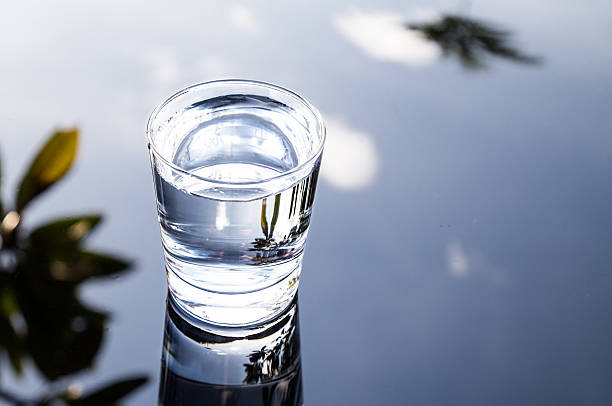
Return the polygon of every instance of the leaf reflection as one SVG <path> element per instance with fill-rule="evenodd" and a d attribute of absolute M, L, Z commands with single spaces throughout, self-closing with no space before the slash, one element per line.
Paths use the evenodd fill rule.
<path fill-rule="evenodd" d="M 109 384 L 86 395 L 73 400 L 69 391 L 68 392 L 59 396 L 70 406 L 104 406 L 111 405 L 120 400 L 134 390 L 145 383 L 146 383 L 147 379 L 142 377 L 132 377 Z"/>
<path fill-rule="evenodd" d="M 485 60 L 490 56 L 502 58 L 516 63 L 527 64 L 536 64 L 540 62 L 540 58 L 525 54 L 510 44 L 512 33 L 508 31 L 499 29 L 490 23 L 456 15 L 446 15 L 433 22 L 420 24 L 412 23 L 406 24 L 406 28 L 419 31 L 428 39 L 437 43 L 441 48 L 444 55 L 456 57 L 464 68 L 471 69 L 482 69 L 487 67 Z"/>
<path fill-rule="evenodd" d="M 13 370 L 18 376 L 22 373 L 25 360 L 30 360 L 46 380 L 53 382 L 61 378 L 92 367 L 104 337 L 105 325 L 109 318 L 108 313 L 85 304 L 79 298 L 77 292 L 80 284 L 86 280 L 123 274 L 129 270 L 130 263 L 124 259 L 105 253 L 92 252 L 83 248 L 84 241 L 102 221 L 101 214 L 90 214 L 57 219 L 36 228 L 28 233 L 22 226 L 25 207 L 35 198 L 64 177 L 74 162 L 78 140 L 78 129 L 56 131 L 35 157 L 19 186 L 14 210 L 4 211 L 5 206 L 0 202 L 0 308 L 0 351 L 5 352 Z M 108 384 L 83 396 L 72 388 L 57 392 L 57 386 L 37 400 L 22 399 L 0 388 L 0 398 L 17 405 L 25 404 L 104 405 L 113 404 L 147 381 L 146 376 L 135 376 Z"/>

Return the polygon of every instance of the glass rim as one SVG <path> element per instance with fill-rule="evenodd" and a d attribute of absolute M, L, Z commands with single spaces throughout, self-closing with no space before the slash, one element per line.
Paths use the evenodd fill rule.
<path fill-rule="evenodd" d="M 147 122 L 146 130 L 148 147 L 154 155 L 173 170 L 195 179 L 220 185 L 237 186 L 244 187 L 250 185 L 258 185 L 274 181 L 291 175 L 302 170 L 312 164 L 321 154 L 323 150 L 326 137 L 326 128 L 322 117 L 317 108 L 300 95 L 290 90 L 280 86 L 261 81 L 245 79 L 220 79 L 195 84 L 178 91 L 159 104 L 151 113 Z M 303 104 L 314 117 L 316 124 L 316 129 L 320 134 L 320 141 L 318 146 L 304 162 L 294 167 L 275 176 L 259 180 L 242 182 L 235 182 L 209 178 L 195 174 L 177 165 L 166 158 L 160 153 L 152 139 L 153 129 L 153 123 L 161 111 L 171 102 L 188 93 L 204 87 L 209 87 L 216 85 L 243 85 L 256 87 L 267 88 L 287 95 L 294 99 L 298 102 Z"/>

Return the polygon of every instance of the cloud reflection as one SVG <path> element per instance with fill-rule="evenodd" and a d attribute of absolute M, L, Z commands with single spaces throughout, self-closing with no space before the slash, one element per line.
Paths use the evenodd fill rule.
<path fill-rule="evenodd" d="M 460 244 L 455 241 L 449 243 L 446 248 L 446 254 L 448 270 L 451 275 L 458 278 L 463 278 L 468 276 L 470 267 L 469 266 L 468 260 L 466 255 Z"/>
<path fill-rule="evenodd" d="M 420 32 L 416 30 L 405 30 L 404 25 L 405 19 L 402 15 L 390 12 L 379 11 L 373 12 L 367 12 L 359 10 L 351 10 L 337 16 L 334 20 L 335 27 L 350 41 L 371 57 L 375 59 L 400 63 L 411 66 L 424 66 L 433 63 L 441 54 L 441 48 L 434 42 L 430 41 Z"/>
<path fill-rule="evenodd" d="M 322 178 L 335 187 L 347 190 L 355 190 L 369 186 L 375 178 L 378 165 L 378 154 L 372 136 L 364 132 L 351 128 L 344 122 L 336 118 L 327 119 L 327 138 L 321 172 Z"/>
<path fill-rule="evenodd" d="M 244 33 L 253 35 L 260 34 L 262 30 L 260 25 L 251 9 L 243 5 L 232 5 L 229 10 L 229 15 L 230 23 L 236 28 Z"/>
<path fill-rule="evenodd" d="M 165 48 L 156 48 L 147 52 L 144 56 L 145 61 L 149 64 L 150 69 L 149 78 L 152 84 L 162 86 L 171 84 L 177 81 L 181 77 L 181 72 L 178 60 L 175 54 L 171 49 Z"/>
<path fill-rule="evenodd" d="M 207 55 L 197 61 L 195 69 L 197 74 L 208 80 L 233 76 L 240 76 L 233 73 L 235 70 L 227 60 L 218 55 Z"/>

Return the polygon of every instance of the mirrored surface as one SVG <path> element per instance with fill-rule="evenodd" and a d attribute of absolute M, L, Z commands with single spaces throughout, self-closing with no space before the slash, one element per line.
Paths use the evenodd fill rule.
<path fill-rule="evenodd" d="M 37 399 L 47 393 L 87 394 L 125 378 L 148 376 L 149 380 L 121 398 L 127 405 L 151 405 L 157 403 L 167 289 L 144 131 L 148 115 L 162 99 L 191 84 L 229 76 L 273 82 L 302 94 L 320 109 L 327 123 L 328 135 L 300 283 L 300 312 L 303 395 L 306 404 L 543 405 L 575 404 L 608 405 L 612 400 L 611 304 L 612 180 L 612 84 L 609 16 L 612 8 L 608 2 L 508 1 L 311 2 L 302 4 L 275 2 L 124 2 L 120 5 L 62 0 L 47 4 L 25 2 L 4 4 L 0 28 L 1 76 L 0 152 L 3 222 L 8 230 L 16 221 L 17 192 L 33 158 L 55 129 L 80 129 L 76 158 L 65 178 L 26 205 L 17 222 L 25 236 L 56 219 L 102 214 L 104 218 L 80 248 L 127 260 L 130 271 L 84 281 L 71 288 L 83 312 L 105 322 L 84 325 L 69 312 L 53 313 L 49 303 L 53 290 L 43 283 L 44 301 L 31 314 L 48 324 L 42 331 L 26 330 L 31 316 L 11 319 L 11 326 L 21 337 L 50 338 L 45 345 L 75 354 L 95 354 L 85 362 L 72 364 L 59 355 L 63 374 L 49 381 L 52 369 L 40 369 L 42 358 L 23 352 L 22 374 L 16 373 L 7 351 L 8 333 L 2 333 L 0 389 L 18 399 Z M 61 330 L 74 339 L 94 326 L 101 339 L 95 347 L 54 345 Z M 2 278 L 13 271 L 3 258 Z M 2 303 L 13 303 L 7 299 L 3 281 Z"/>

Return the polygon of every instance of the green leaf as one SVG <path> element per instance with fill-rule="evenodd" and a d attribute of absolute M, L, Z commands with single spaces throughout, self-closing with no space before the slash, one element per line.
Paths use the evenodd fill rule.
<path fill-rule="evenodd" d="M 29 169 L 23 178 L 19 187 L 16 205 L 17 211 L 21 212 L 29 202 L 63 177 L 71 167 L 76 155 L 79 131 L 75 128 L 71 129 L 56 131 L 38 153 L 31 164 Z"/>
<path fill-rule="evenodd" d="M 30 241 L 33 246 L 40 247 L 44 249 L 60 247 L 71 247 L 75 246 L 95 228 L 102 219 L 102 215 L 89 215 L 85 216 L 77 216 L 56 220 L 43 225 L 34 230 L 30 235 Z"/>
<path fill-rule="evenodd" d="M 68 251 L 59 251 L 53 254 L 48 265 L 48 269 L 51 277 L 57 281 L 63 281 L 75 283 L 79 283 L 88 278 L 106 276 L 117 274 L 123 272 L 130 267 L 130 263 L 122 259 L 103 254 L 79 250 L 70 250 Z"/>
<path fill-rule="evenodd" d="M 0 315 L 4 316 L 8 318 L 15 313 L 18 309 L 17 301 L 16 296 L 14 290 L 11 286 L 0 286 Z M 1 284 L 4 285 L 4 283 Z"/>
<path fill-rule="evenodd" d="M 71 399 L 67 396 L 64 396 L 64 399 L 67 404 L 71 406 L 108 406 L 114 404 L 148 381 L 148 377 L 144 376 L 137 376 L 126 379 L 123 379 L 106 385 L 101 388 L 96 390 L 91 393 L 76 399 Z"/>
<path fill-rule="evenodd" d="M 10 362 L 14 372 L 18 375 L 20 375 L 22 371 L 22 357 L 23 359 L 22 341 L 15 331 L 9 319 L 0 314 L 0 348 L 5 347 Z"/>
<path fill-rule="evenodd" d="M 25 348 L 38 369 L 48 380 L 53 380 L 82 370 L 91 367 L 100 348 L 104 334 L 104 327 L 108 316 L 104 313 L 89 308 L 84 305 L 76 298 L 73 285 L 46 282 L 42 282 L 37 278 L 23 278 L 19 281 L 18 298 L 20 309 L 27 326 L 27 334 L 25 344 Z"/>
<path fill-rule="evenodd" d="M 17 300 L 11 277 L 5 274 L 0 274 L 0 348 L 4 347 L 7 351 L 9 360 L 15 373 L 19 375 L 22 371 L 23 345 L 22 337 L 16 332 L 11 321 L 11 316 L 15 314 L 18 310 Z"/>

